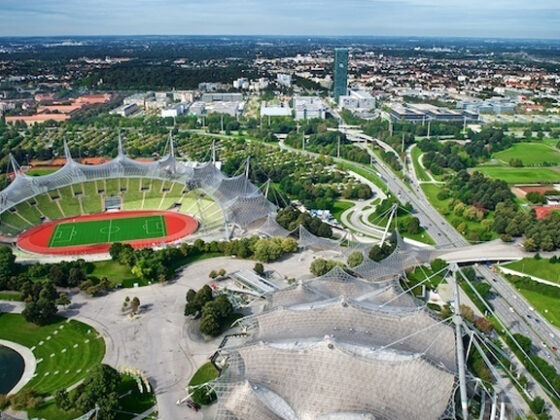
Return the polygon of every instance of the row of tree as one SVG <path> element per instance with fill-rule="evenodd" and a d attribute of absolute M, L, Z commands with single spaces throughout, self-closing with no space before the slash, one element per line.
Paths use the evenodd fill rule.
<path fill-rule="evenodd" d="M 220 294 L 215 295 L 209 285 L 205 285 L 197 291 L 189 289 L 186 295 L 186 303 L 184 312 L 185 316 L 189 316 L 200 317 L 200 331 L 204 334 L 214 336 L 221 334 L 225 328 L 229 327 L 231 321 L 230 317 L 233 313 L 233 306 L 225 294 Z"/>

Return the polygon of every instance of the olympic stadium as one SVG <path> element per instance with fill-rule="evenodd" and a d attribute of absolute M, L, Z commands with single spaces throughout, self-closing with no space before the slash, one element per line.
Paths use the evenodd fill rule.
<path fill-rule="evenodd" d="M 119 139 L 118 154 L 113 160 L 99 165 L 84 165 L 73 160 L 66 142 L 64 146 L 66 162 L 64 166 L 52 174 L 34 177 L 23 174 L 14 158 L 10 156 L 14 177 L 12 183 L 0 193 L 0 229 L 5 241 L 15 242 L 22 250 L 35 253 L 64 255 L 106 252 L 112 242 L 127 242 L 135 247 L 158 246 L 200 236 L 206 239 L 228 239 L 238 231 L 244 231 L 252 224 L 274 213 L 276 208 L 245 175 L 226 177 L 212 161 L 201 164 L 176 160 L 172 138 L 167 145 L 170 152 L 159 160 L 148 162 L 134 160 L 126 156 L 121 139 Z"/>
<path fill-rule="evenodd" d="M 380 277 L 358 278 L 337 267 L 326 274 L 268 294 L 266 311 L 243 318 L 239 322 L 243 337 L 219 349 L 215 361 L 222 366 L 222 373 L 213 386 L 218 396 L 217 420 L 262 419 L 430 419 L 455 418 L 455 403 L 458 386 L 458 370 L 455 331 L 448 323 L 434 317 L 428 309 L 400 287 L 397 274 L 388 280 L 382 271 Z"/>

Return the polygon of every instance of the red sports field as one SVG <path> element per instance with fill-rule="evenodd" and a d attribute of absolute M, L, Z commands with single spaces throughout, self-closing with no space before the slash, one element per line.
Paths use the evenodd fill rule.
<path fill-rule="evenodd" d="M 108 252 L 112 243 L 117 242 L 127 243 L 135 248 L 152 247 L 174 242 L 179 240 L 195 232 L 198 227 L 198 222 L 192 217 L 181 213 L 166 211 L 120 211 L 73 217 L 47 222 L 32 228 L 21 234 L 17 241 L 18 246 L 23 250 L 35 253 L 57 255 L 76 255 Z"/>

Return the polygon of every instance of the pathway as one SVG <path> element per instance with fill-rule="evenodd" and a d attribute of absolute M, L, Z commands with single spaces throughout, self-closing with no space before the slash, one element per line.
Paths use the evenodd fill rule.
<path fill-rule="evenodd" d="M 177 280 L 165 285 L 160 284 L 134 289 L 121 289 L 99 298 L 92 298 L 80 293 L 72 297 L 72 305 L 62 315 L 69 316 L 90 324 L 98 330 L 105 338 L 107 349 L 104 362 L 114 367 L 125 365 L 134 367 L 145 371 L 154 387 L 158 405 L 159 417 L 165 419 L 175 419 L 180 418 L 201 419 L 203 414 L 192 411 L 185 406 L 177 406 L 176 402 L 186 396 L 185 388 L 197 368 L 207 361 L 209 356 L 216 350 L 221 338 L 205 341 L 193 336 L 183 315 L 186 293 L 190 288 L 197 289 L 209 282 L 208 274 L 213 269 L 223 268 L 228 272 L 243 269 L 252 270 L 255 261 L 244 260 L 226 257 L 212 259 L 196 262 L 184 268 L 180 273 Z M 307 274 L 313 255 L 309 251 L 293 255 L 281 261 L 265 265 L 268 270 L 273 270 L 288 278 L 299 278 Z M 131 319 L 121 312 L 121 306 L 126 296 L 139 298 L 141 305 L 140 314 Z"/>

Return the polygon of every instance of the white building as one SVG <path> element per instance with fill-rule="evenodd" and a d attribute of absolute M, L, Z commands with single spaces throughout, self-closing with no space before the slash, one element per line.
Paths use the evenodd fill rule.
<path fill-rule="evenodd" d="M 183 115 L 188 109 L 190 104 L 188 103 L 177 103 L 179 104 L 174 104 L 162 110 L 161 111 L 161 117 L 176 117 L 180 115 Z"/>
<path fill-rule="evenodd" d="M 350 90 L 348 95 L 341 96 L 339 100 L 339 106 L 341 109 L 344 108 L 354 111 L 355 110 L 370 110 L 375 108 L 375 98 L 368 92 L 361 90 Z"/>
<path fill-rule="evenodd" d="M 327 107 L 322 98 L 318 97 L 308 96 L 298 96 L 294 97 L 293 104 L 295 111 L 295 120 L 309 119 L 313 119 L 317 118 L 324 119 L 326 118 Z"/>
<path fill-rule="evenodd" d="M 175 101 L 192 103 L 195 99 L 195 92 L 191 90 L 177 90 L 179 91 L 174 91 L 172 92 L 173 100 Z"/>
<path fill-rule="evenodd" d="M 269 116 L 272 117 L 288 117 L 292 115 L 292 109 L 290 108 L 288 103 L 282 103 L 279 105 L 272 105 L 265 102 L 261 106 L 260 113 L 261 117 Z"/>
<path fill-rule="evenodd" d="M 190 106 L 188 111 L 189 115 L 194 115 L 198 117 L 203 116 L 206 112 L 206 105 L 204 102 L 198 101 L 196 102 L 195 102 Z"/>
<path fill-rule="evenodd" d="M 285 87 L 290 88 L 292 84 L 292 76 L 289 74 L 284 74 L 280 73 L 278 74 L 277 75 L 277 82 L 280 86 L 284 86 Z"/>
<path fill-rule="evenodd" d="M 134 113 L 138 110 L 138 106 L 134 103 L 129 103 L 131 104 L 124 104 L 110 111 L 110 114 L 117 115 L 119 115 L 123 117 L 126 117 Z"/>
<path fill-rule="evenodd" d="M 124 97 L 123 104 L 126 105 L 130 104 L 134 104 L 138 107 L 144 108 L 145 104 L 145 101 L 151 99 L 149 98 L 153 98 L 153 94 L 152 92 L 149 92 L 145 93 L 139 93 L 131 95 L 125 98 Z"/>
<path fill-rule="evenodd" d="M 220 101 L 225 102 L 241 102 L 244 96 L 240 93 L 203 93 L 201 100 L 207 103 Z"/>
<path fill-rule="evenodd" d="M 233 87 L 236 89 L 248 89 L 250 85 L 248 79 L 244 78 L 240 78 L 238 79 L 233 81 Z"/>

